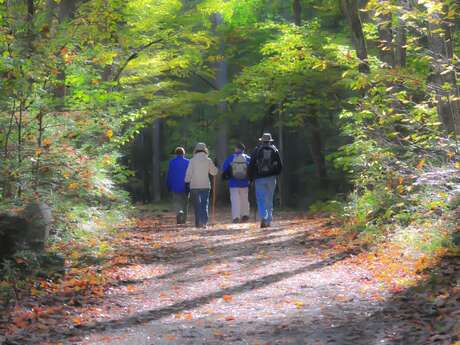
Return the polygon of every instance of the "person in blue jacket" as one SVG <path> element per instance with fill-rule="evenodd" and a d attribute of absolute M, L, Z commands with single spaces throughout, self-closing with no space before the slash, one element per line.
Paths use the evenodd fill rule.
<path fill-rule="evenodd" d="M 222 168 L 224 179 L 228 179 L 228 185 L 230 190 L 231 210 L 233 223 L 245 222 L 249 220 L 250 208 L 248 196 L 249 187 L 248 168 L 250 161 L 250 157 L 245 152 L 245 145 L 240 143 L 241 144 L 236 145 L 234 153 L 225 160 Z"/>
<path fill-rule="evenodd" d="M 187 207 L 189 195 L 189 189 L 185 182 L 185 175 L 190 161 L 185 156 L 185 150 L 182 146 L 175 149 L 176 158 L 170 160 L 167 175 L 167 186 L 169 191 L 172 192 L 174 209 L 176 213 L 177 224 L 185 224 L 187 216 Z"/>

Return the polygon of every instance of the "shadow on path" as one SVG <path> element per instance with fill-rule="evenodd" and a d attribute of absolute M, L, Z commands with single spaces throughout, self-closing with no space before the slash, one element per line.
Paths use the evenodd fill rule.
<path fill-rule="evenodd" d="M 176 313 L 193 309 L 208 303 L 217 298 L 221 298 L 225 295 L 233 295 L 261 288 L 294 276 L 303 273 L 319 269 L 331 265 L 348 257 L 358 253 L 354 251 L 348 251 L 333 256 L 326 259 L 295 270 L 268 275 L 260 278 L 252 280 L 240 285 L 223 289 L 207 295 L 190 300 L 179 302 L 163 308 L 137 313 L 123 319 L 98 322 L 88 325 L 84 325 L 73 331 L 56 332 L 52 335 L 65 338 L 75 335 L 83 336 L 91 333 L 95 331 L 100 331 L 110 327 L 112 329 L 120 329 L 128 327 L 134 324 L 141 324 L 160 319 Z"/>

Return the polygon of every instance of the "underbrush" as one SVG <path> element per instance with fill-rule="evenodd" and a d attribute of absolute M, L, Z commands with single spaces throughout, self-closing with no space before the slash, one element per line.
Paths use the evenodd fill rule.
<path fill-rule="evenodd" d="M 111 180 L 108 173 L 103 174 L 100 170 L 93 178 L 87 178 L 85 187 L 78 190 L 72 190 L 68 193 L 43 193 L 39 200 L 49 205 L 53 218 L 47 247 L 45 253 L 39 253 L 29 250 L 21 250 L 8 259 L 3 261 L 0 266 L 0 306 L 7 306 L 29 294 L 38 280 L 44 280 L 48 282 L 58 281 L 65 275 L 69 268 L 99 262 L 113 250 L 111 243 L 107 239 L 122 227 L 129 225 L 131 215 L 133 208 L 126 193 L 118 188 Z M 3 200 L 0 212 L 11 212 L 11 210 L 19 210 L 32 198 L 26 193 L 22 199 Z M 104 188 L 100 187 L 103 181 Z"/>

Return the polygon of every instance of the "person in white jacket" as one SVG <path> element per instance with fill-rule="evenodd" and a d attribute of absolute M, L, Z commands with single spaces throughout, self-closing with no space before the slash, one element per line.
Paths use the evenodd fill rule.
<path fill-rule="evenodd" d="M 195 218 L 195 226 L 205 228 L 208 222 L 208 212 L 209 198 L 211 186 L 210 182 L 209 175 L 215 176 L 218 172 L 217 168 L 208 156 L 208 150 L 205 143 L 197 143 L 194 152 L 193 158 L 191 159 L 186 172 L 185 179 L 185 183 L 189 184 L 191 195 L 191 200 L 194 208 Z"/>

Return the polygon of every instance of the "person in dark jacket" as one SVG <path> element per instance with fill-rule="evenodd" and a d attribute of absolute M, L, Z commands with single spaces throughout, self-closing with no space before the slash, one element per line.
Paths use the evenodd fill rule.
<path fill-rule="evenodd" d="M 245 222 L 249 220 L 250 209 L 248 195 L 249 187 L 249 183 L 247 171 L 250 161 L 250 157 L 245 152 L 245 145 L 240 143 L 241 144 L 236 145 L 234 153 L 225 160 L 222 168 L 223 176 L 228 180 L 228 184 L 230 191 L 232 222 L 235 223 Z"/>
<path fill-rule="evenodd" d="M 190 161 L 185 156 L 185 150 L 181 147 L 177 147 L 175 150 L 176 158 L 170 160 L 167 175 L 167 186 L 169 191 L 172 192 L 174 208 L 176 215 L 177 224 L 185 224 L 187 216 L 187 208 L 189 193 L 189 189 L 185 182 L 185 175 Z"/>
<path fill-rule="evenodd" d="M 283 168 L 281 158 L 278 150 L 273 144 L 273 140 L 270 133 L 264 133 L 260 139 L 259 138 L 260 143 L 251 154 L 250 164 L 248 169 L 248 173 L 251 180 L 255 180 L 256 199 L 260 218 L 261 218 L 261 228 L 265 228 L 270 226 L 273 218 L 273 201 L 277 180 L 277 176 L 281 174 Z"/>

